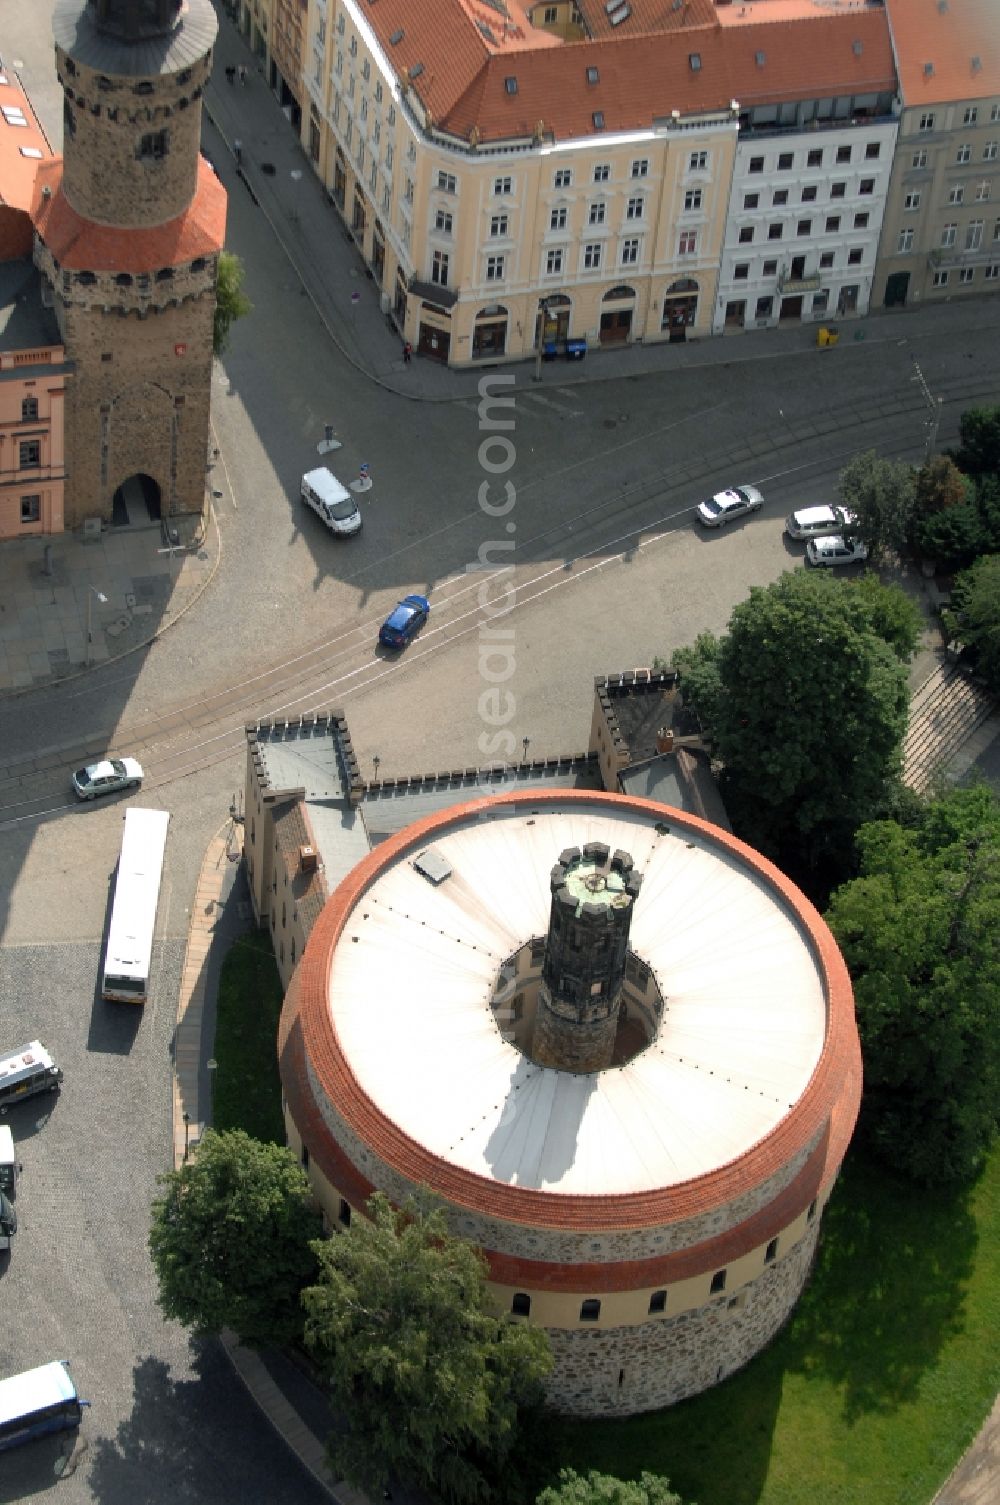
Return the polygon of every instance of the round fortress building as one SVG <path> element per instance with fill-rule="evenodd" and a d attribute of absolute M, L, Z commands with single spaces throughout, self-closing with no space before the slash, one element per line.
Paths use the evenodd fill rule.
<path fill-rule="evenodd" d="M 561 1410 L 580 1415 L 626 1414 L 670 1404 L 714 1384 L 746 1363 L 785 1322 L 807 1277 L 825 1204 L 855 1125 L 861 1092 L 861 1062 L 849 977 L 832 935 L 802 893 L 756 852 L 699 818 L 630 796 L 562 791 L 477 799 L 422 819 L 381 843 L 341 882 L 315 922 L 286 998 L 278 1044 L 288 1133 L 331 1224 L 347 1223 L 377 1188 L 398 1204 L 425 1185 L 444 1203 L 453 1231 L 483 1248 L 498 1308 L 546 1328 L 556 1357 L 548 1397 Z"/>

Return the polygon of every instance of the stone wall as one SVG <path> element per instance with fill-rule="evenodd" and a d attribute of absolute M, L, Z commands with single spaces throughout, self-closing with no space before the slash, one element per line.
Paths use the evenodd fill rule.
<path fill-rule="evenodd" d="M 672 1317 L 658 1317 L 634 1327 L 547 1329 L 556 1363 L 546 1391 L 549 1402 L 562 1413 L 581 1416 L 628 1415 L 673 1404 L 714 1385 L 742 1367 L 768 1343 L 788 1317 L 805 1283 L 815 1250 L 819 1224 L 817 1218 L 786 1257 L 767 1267 L 754 1282 L 713 1298 L 707 1305 Z"/>

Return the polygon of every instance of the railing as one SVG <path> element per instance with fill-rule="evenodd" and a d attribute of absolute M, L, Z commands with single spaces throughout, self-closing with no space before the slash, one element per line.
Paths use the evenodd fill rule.
<path fill-rule="evenodd" d="M 740 125 L 739 132 L 739 139 L 763 139 L 769 137 L 781 137 L 793 134 L 811 135 L 826 132 L 892 124 L 896 123 L 897 117 L 892 114 L 875 116 L 858 116 L 847 119 L 814 120 L 804 123 L 798 122 L 786 125 L 771 123 L 762 126 Z"/>

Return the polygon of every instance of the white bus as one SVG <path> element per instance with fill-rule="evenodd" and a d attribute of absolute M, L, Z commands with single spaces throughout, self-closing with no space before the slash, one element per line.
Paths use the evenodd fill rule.
<path fill-rule="evenodd" d="M 169 812 L 132 807 L 126 813 L 121 851 L 116 878 L 114 899 L 103 968 L 102 997 L 107 1000 L 143 1003 L 147 997 L 155 923 L 169 816 Z"/>

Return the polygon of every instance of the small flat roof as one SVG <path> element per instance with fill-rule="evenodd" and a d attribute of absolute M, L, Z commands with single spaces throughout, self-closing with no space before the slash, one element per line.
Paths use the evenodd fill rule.
<path fill-rule="evenodd" d="M 505 1185 L 578 1195 L 615 1195 L 659 1189 L 700 1177 L 740 1157 L 772 1131 L 802 1096 L 819 1060 L 826 1034 L 826 997 L 820 959 L 793 908 L 729 838 L 671 822 L 670 810 L 645 812 L 614 796 L 582 804 L 550 798 L 535 810 L 519 790 L 517 802 L 463 815 L 433 830 L 432 845 L 452 873 L 436 885 L 415 870 L 409 849 L 391 859 L 359 896 L 345 921 L 329 967 L 327 1005 L 340 1050 L 361 1091 L 404 1135 L 453 1166 Z M 593 841 L 629 851 L 643 880 L 632 923 L 632 949 L 651 967 L 666 1003 L 653 1043 L 625 1065 L 586 1077 L 537 1066 L 502 1036 L 490 1003 L 500 963 L 549 927 L 550 871 L 563 849 Z"/>

